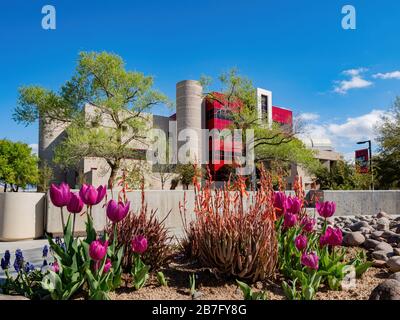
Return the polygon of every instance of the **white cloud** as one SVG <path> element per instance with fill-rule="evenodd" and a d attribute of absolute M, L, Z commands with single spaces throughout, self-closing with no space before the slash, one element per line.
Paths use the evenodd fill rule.
<path fill-rule="evenodd" d="M 374 78 L 385 79 L 400 79 L 400 71 L 391 71 L 393 72 L 383 73 L 378 73 L 373 75 Z"/>
<path fill-rule="evenodd" d="M 352 69 L 346 70 L 342 72 L 344 75 L 350 76 L 350 80 L 347 80 L 335 81 L 336 85 L 334 87 L 334 92 L 341 94 L 346 94 L 349 90 L 353 89 L 357 89 L 364 88 L 371 86 L 373 83 L 369 81 L 364 79 L 361 74 L 368 70 L 365 68 L 359 68 L 357 69 Z"/>
<path fill-rule="evenodd" d="M 38 144 L 29 144 L 29 146 L 32 150 L 32 154 L 38 155 Z"/>
<path fill-rule="evenodd" d="M 312 121 L 316 120 L 320 118 L 320 115 L 316 113 L 303 113 L 299 115 L 299 119 L 306 121 Z"/>
<path fill-rule="evenodd" d="M 345 121 L 339 122 L 320 123 L 320 124 L 313 123 L 305 127 L 305 133 L 301 136 L 310 138 L 329 139 L 332 143 L 334 149 L 344 154 L 345 159 L 349 160 L 353 157 L 354 159 L 354 151 L 357 147 L 356 142 L 363 140 L 372 140 L 373 146 L 374 148 L 376 145 L 376 133 L 375 128 L 380 122 L 382 116 L 387 114 L 384 110 L 378 109 L 374 109 L 368 113 L 355 117 L 348 117 Z"/>
<path fill-rule="evenodd" d="M 349 118 L 343 123 L 339 124 L 333 123 L 327 125 L 329 132 L 335 136 L 343 138 L 355 140 L 360 139 L 371 137 L 375 135 L 375 126 L 379 123 L 380 119 L 385 113 L 383 110 L 372 110 L 371 112 L 360 116 L 359 117 Z"/>

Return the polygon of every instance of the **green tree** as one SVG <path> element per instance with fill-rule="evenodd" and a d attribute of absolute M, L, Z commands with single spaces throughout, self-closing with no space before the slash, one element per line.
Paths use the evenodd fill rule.
<path fill-rule="evenodd" d="M 186 190 L 188 189 L 189 185 L 193 184 L 193 180 L 195 176 L 200 177 L 202 176 L 202 170 L 198 167 L 190 163 L 186 164 L 178 164 L 176 167 L 176 173 L 178 174 L 179 180 L 183 186 Z"/>
<path fill-rule="evenodd" d="M 377 129 L 378 136 L 377 141 L 379 144 L 379 155 L 373 158 L 373 162 L 375 181 L 376 187 L 384 189 L 396 189 L 400 188 L 400 108 L 400 97 L 397 97 L 389 113 L 382 117 L 382 123 Z"/>
<path fill-rule="evenodd" d="M 365 190 L 370 188 L 371 180 L 371 175 L 367 174 L 357 173 L 355 166 L 345 161 L 339 161 L 329 170 L 325 167 L 321 167 L 316 170 L 316 182 L 320 185 L 320 189 L 325 190 Z"/>
<path fill-rule="evenodd" d="M 260 162 L 269 163 L 274 162 L 275 168 L 278 164 L 282 169 L 287 167 L 291 162 L 301 164 L 313 174 L 319 167 L 319 161 L 315 159 L 313 151 L 306 148 L 302 141 L 295 136 L 301 132 L 302 126 L 300 122 L 295 123 L 294 128 L 274 123 L 269 125 L 266 118 L 260 118 L 257 109 L 257 100 L 256 89 L 249 79 L 238 74 L 237 70 L 233 69 L 228 72 L 223 74 L 218 78 L 222 88 L 220 91 L 222 95 L 211 92 L 206 92 L 206 97 L 212 100 L 216 100 L 228 110 L 235 110 L 229 113 L 233 121 L 233 125 L 231 129 L 243 129 L 243 141 L 246 141 L 246 129 L 254 129 L 254 143 L 255 161 Z M 211 78 L 203 76 L 200 81 L 207 90 L 211 84 Z"/>
<path fill-rule="evenodd" d="M 14 113 L 14 119 L 18 122 L 29 124 L 39 119 L 45 123 L 68 125 L 67 137 L 59 146 L 56 151 L 55 162 L 64 167 L 76 167 L 81 159 L 86 156 L 103 158 L 110 167 L 109 185 L 111 187 L 124 160 L 135 157 L 133 143 L 145 143 L 148 120 L 145 114 L 152 106 L 161 103 L 169 104 L 167 97 L 153 88 L 153 78 L 138 72 L 127 71 L 123 59 L 117 55 L 104 52 L 81 52 L 79 57 L 75 73 L 70 80 L 65 83 L 57 93 L 38 86 L 20 87 L 18 103 Z M 92 112 L 88 113 L 83 112 L 87 106 L 92 106 Z"/>
<path fill-rule="evenodd" d="M 9 186 L 13 192 L 18 192 L 20 188 L 24 188 L 28 185 L 35 185 L 38 181 L 38 172 L 37 157 L 32 154 L 32 149 L 27 144 L 19 142 L 14 142 L 4 139 L 0 141 L 0 180 L 4 185 L 4 192 L 6 192 Z"/>

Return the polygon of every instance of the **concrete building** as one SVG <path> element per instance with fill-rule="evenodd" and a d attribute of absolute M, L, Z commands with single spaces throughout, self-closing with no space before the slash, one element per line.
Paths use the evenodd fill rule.
<path fill-rule="evenodd" d="M 334 150 L 330 139 L 318 138 L 302 137 L 301 139 L 306 146 L 311 149 L 315 152 L 315 158 L 319 160 L 321 164 L 329 170 L 334 167 L 337 161 L 343 160 L 343 156 L 339 153 Z M 303 177 L 302 178 L 304 190 L 319 189 L 319 185 L 315 185 L 315 177 L 308 172 L 305 168 L 300 165 L 293 163 L 291 166 L 291 174 L 288 180 L 289 188 L 293 187 L 294 179 L 297 176 Z"/>
<path fill-rule="evenodd" d="M 207 133 L 214 129 L 222 130 L 228 128 L 233 124 L 231 114 L 240 102 L 224 103 L 222 94 L 216 92 L 212 93 L 213 98 L 204 98 L 203 89 L 199 82 L 194 80 L 184 80 L 176 84 L 176 113 L 170 116 L 165 116 L 146 114 L 146 134 L 140 142 L 134 140 L 129 143 L 134 155 L 123 163 L 122 167 L 128 170 L 138 170 L 144 173 L 146 188 L 151 189 L 159 189 L 163 186 L 168 190 L 175 175 L 170 173 L 166 179 L 161 177 L 162 170 L 146 157 L 152 150 L 153 137 L 147 133 L 154 129 L 158 129 L 164 133 L 172 154 L 176 157 L 174 163 L 183 163 L 185 159 L 191 162 L 203 163 L 210 163 L 210 168 L 216 180 L 220 179 L 225 164 L 243 151 L 237 148 L 236 141 L 221 139 L 221 137 L 211 138 L 209 134 L 204 135 L 203 129 L 208 129 Z M 77 186 L 83 181 L 95 185 L 106 184 L 110 175 L 110 167 L 104 159 L 93 157 L 82 157 L 77 169 L 62 171 L 52 164 L 55 148 L 66 136 L 66 126 L 55 123 L 48 124 L 44 121 L 40 121 L 39 144 L 39 158 L 54 167 L 54 178 L 55 182 L 67 181 L 71 187 Z M 291 110 L 274 106 L 272 100 L 272 92 L 268 90 L 257 88 L 257 106 L 259 115 L 269 127 L 273 122 L 277 122 L 285 126 L 292 127 L 293 117 Z M 107 127 L 114 124 L 104 114 L 99 119 L 96 107 L 87 104 L 84 109 L 86 122 L 98 122 L 99 126 Z M 318 150 L 318 158 L 329 166 L 339 158 L 338 154 L 312 142 L 309 147 Z M 298 174 L 306 177 L 306 173 L 301 171 L 300 167 L 293 165 L 292 175 Z M 305 181 L 306 186 L 310 185 L 312 177 L 307 177 Z M 180 149 L 185 149 L 183 153 L 175 153 Z M 215 163 L 216 154 L 221 161 Z"/>

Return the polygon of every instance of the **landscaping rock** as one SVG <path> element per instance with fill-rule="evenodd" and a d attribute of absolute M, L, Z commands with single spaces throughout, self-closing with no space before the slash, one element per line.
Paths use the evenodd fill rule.
<path fill-rule="evenodd" d="M 362 234 L 361 232 L 350 232 L 352 233 L 347 233 L 343 238 L 343 244 L 347 246 L 359 246 L 364 243 L 366 239 L 365 238 Z"/>
<path fill-rule="evenodd" d="M 383 238 L 387 239 L 393 237 L 397 237 L 397 234 L 394 232 L 390 230 L 385 230 L 382 235 Z"/>
<path fill-rule="evenodd" d="M 367 239 L 363 244 L 363 246 L 367 249 L 375 249 L 375 248 L 380 242 L 376 240 L 372 239 Z"/>
<path fill-rule="evenodd" d="M 379 251 L 375 251 L 372 253 L 372 257 L 375 259 L 380 260 L 387 261 L 389 260 L 389 256 L 388 256 L 389 254 L 393 255 L 393 253 L 389 253 L 385 251 L 381 250 L 377 250 Z"/>
<path fill-rule="evenodd" d="M 376 287 L 372 292 L 370 296 L 369 300 L 400 300 L 400 282 L 396 280 L 392 279 L 387 279 Z"/>
<path fill-rule="evenodd" d="M 392 243 L 394 243 L 399 244 L 400 242 L 400 235 L 396 234 L 394 235 L 393 235 L 387 238 L 387 242 Z"/>
<path fill-rule="evenodd" d="M 397 272 L 395 273 L 391 275 L 390 275 L 388 279 L 393 279 L 400 282 L 400 272 Z"/>
<path fill-rule="evenodd" d="M 389 230 L 389 227 L 390 223 L 389 219 L 388 219 L 384 217 L 377 219 L 377 230 Z"/>
<path fill-rule="evenodd" d="M 362 229 L 361 227 L 359 231 L 360 231 L 364 236 L 368 234 L 369 235 L 372 231 L 373 230 L 369 227 L 362 227 Z"/>
<path fill-rule="evenodd" d="M 353 231 L 362 231 L 359 229 L 364 228 L 368 228 L 370 227 L 368 222 L 364 221 L 358 221 L 348 227 Z"/>
<path fill-rule="evenodd" d="M 385 242 L 381 241 L 383 242 L 381 242 L 375 247 L 375 251 L 384 251 L 389 253 L 393 252 L 393 247 L 389 244 Z"/>
<path fill-rule="evenodd" d="M 399 272 L 400 270 L 400 256 L 394 256 L 390 258 L 386 263 L 389 268 L 391 272 Z"/>
<path fill-rule="evenodd" d="M 393 249 L 394 255 L 399 256 L 400 256 L 400 248 L 395 248 Z"/>
<path fill-rule="evenodd" d="M 380 268 L 382 268 L 386 266 L 386 261 L 384 260 L 376 260 L 376 259 L 372 261 L 373 265 L 373 267 Z"/>
<path fill-rule="evenodd" d="M 383 211 L 381 211 L 376 214 L 376 218 L 385 218 L 389 219 L 390 218 L 390 214 L 387 213 Z"/>
<path fill-rule="evenodd" d="M 383 234 L 383 231 L 375 231 L 371 233 L 371 236 L 372 238 L 377 240 L 381 238 Z"/>
<path fill-rule="evenodd" d="M 200 296 L 203 296 L 203 293 L 198 291 L 195 291 L 192 296 L 192 299 L 194 300 L 198 300 L 202 297 Z"/>

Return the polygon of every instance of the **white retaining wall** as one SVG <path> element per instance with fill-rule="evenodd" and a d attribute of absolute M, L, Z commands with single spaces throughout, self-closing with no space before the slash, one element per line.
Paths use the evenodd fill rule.
<path fill-rule="evenodd" d="M 60 217 L 60 209 L 52 205 L 49 197 L 42 193 L 0 193 L 0 241 L 8 241 L 42 237 L 45 231 L 56 235 L 62 233 Z M 336 215 L 349 215 L 374 214 L 381 210 L 394 215 L 400 214 L 400 190 L 398 191 L 323 191 L 323 200 L 328 201 L 335 201 L 337 206 Z M 165 222 L 171 233 L 179 237 L 183 234 L 182 222 L 179 210 L 179 202 L 183 202 L 185 192 L 187 202 L 186 206 L 189 220 L 194 216 L 193 210 L 194 204 L 194 191 L 172 190 L 149 190 L 145 192 L 145 197 L 150 213 L 151 209 L 157 210 L 158 219 L 162 219 L 171 211 Z M 106 223 L 105 208 L 100 205 L 93 208 L 94 225 L 98 231 L 103 230 Z M 128 197 L 131 202 L 131 208 L 136 212 L 141 206 L 141 191 L 128 192 Z M 86 217 L 77 215 L 76 231 L 84 233 Z M 64 215 L 66 221 L 69 213 L 65 210 Z M 107 199 L 111 198 L 110 191 Z"/>

